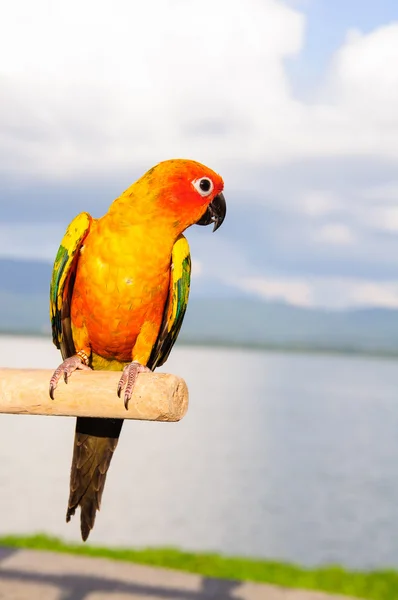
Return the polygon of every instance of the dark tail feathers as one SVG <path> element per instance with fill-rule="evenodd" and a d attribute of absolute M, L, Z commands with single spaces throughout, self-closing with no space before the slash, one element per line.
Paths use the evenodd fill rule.
<path fill-rule="evenodd" d="M 96 511 L 100 509 L 101 499 L 105 483 L 107 471 L 118 442 L 123 420 L 115 419 L 77 418 L 70 482 L 70 493 L 66 521 L 69 522 L 79 504 L 81 508 L 81 533 L 83 541 L 86 541 L 95 521 Z"/>

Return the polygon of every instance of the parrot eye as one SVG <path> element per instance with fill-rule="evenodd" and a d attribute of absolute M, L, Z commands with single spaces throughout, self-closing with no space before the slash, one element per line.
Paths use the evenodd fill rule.
<path fill-rule="evenodd" d="M 208 196 L 213 190 L 214 189 L 214 185 L 212 181 L 208 178 L 204 177 L 193 181 L 193 185 L 200 195 L 204 197 Z"/>

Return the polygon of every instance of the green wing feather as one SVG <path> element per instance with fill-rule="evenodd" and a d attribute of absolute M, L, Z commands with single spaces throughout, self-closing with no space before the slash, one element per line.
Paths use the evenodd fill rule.
<path fill-rule="evenodd" d="M 70 303 L 79 252 L 84 239 L 89 231 L 90 225 L 92 218 L 88 213 L 84 212 L 78 215 L 70 224 L 67 229 L 60 245 L 54 264 L 50 288 L 50 316 L 52 331 L 53 341 L 57 348 L 61 350 L 63 357 L 69 356 L 74 353 L 74 348 L 71 330 L 70 317 Z"/>
<path fill-rule="evenodd" d="M 162 324 L 160 328 L 158 337 L 153 349 L 149 360 L 147 366 L 152 369 L 163 364 L 167 359 L 180 331 L 185 314 L 188 302 L 190 287 L 191 261 L 189 245 L 185 237 L 182 234 L 175 243 L 172 252 L 169 294 L 164 313 Z"/>

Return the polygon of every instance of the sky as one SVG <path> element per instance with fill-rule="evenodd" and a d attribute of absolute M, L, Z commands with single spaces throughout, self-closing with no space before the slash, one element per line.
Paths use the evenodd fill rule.
<path fill-rule="evenodd" d="M 101 217 L 115 197 L 154 164 L 169 157 L 195 158 L 223 175 L 228 212 L 224 226 L 213 235 L 209 229 L 194 227 L 187 233 L 194 261 L 193 293 L 199 295 L 247 295 L 309 307 L 342 308 L 360 306 L 398 307 L 398 31 L 398 5 L 395 1 L 332 0 L 149 0 L 138 4 L 129 0 L 52 2 L 48 0 L 16 0 L 3 5 L 0 29 L 0 256 L 52 261 L 67 224 L 81 210 Z"/>

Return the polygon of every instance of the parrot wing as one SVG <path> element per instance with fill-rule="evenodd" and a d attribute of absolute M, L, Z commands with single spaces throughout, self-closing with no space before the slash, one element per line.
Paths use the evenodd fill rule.
<path fill-rule="evenodd" d="M 57 348 L 61 349 L 62 357 L 65 358 L 74 354 L 75 350 L 72 337 L 70 314 L 70 303 L 74 282 L 79 252 L 83 242 L 89 230 L 92 219 L 88 213 L 84 212 L 77 215 L 69 225 L 61 242 L 54 264 L 50 288 L 50 316 L 52 331 L 53 341 Z"/>
<path fill-rule="evenodd" d="M 158 337 L 154 346 L 147 365 L 152 370 L 156 367 L 162 365 L 166 361 L 177 338 L 180 331 L 187 307 L 190 287 L 191 262 L 189 245 L 185 237 L 181 235 L 174 244 L 172 252 L 170 276 L 170 283 L 169 292 Z"/>

